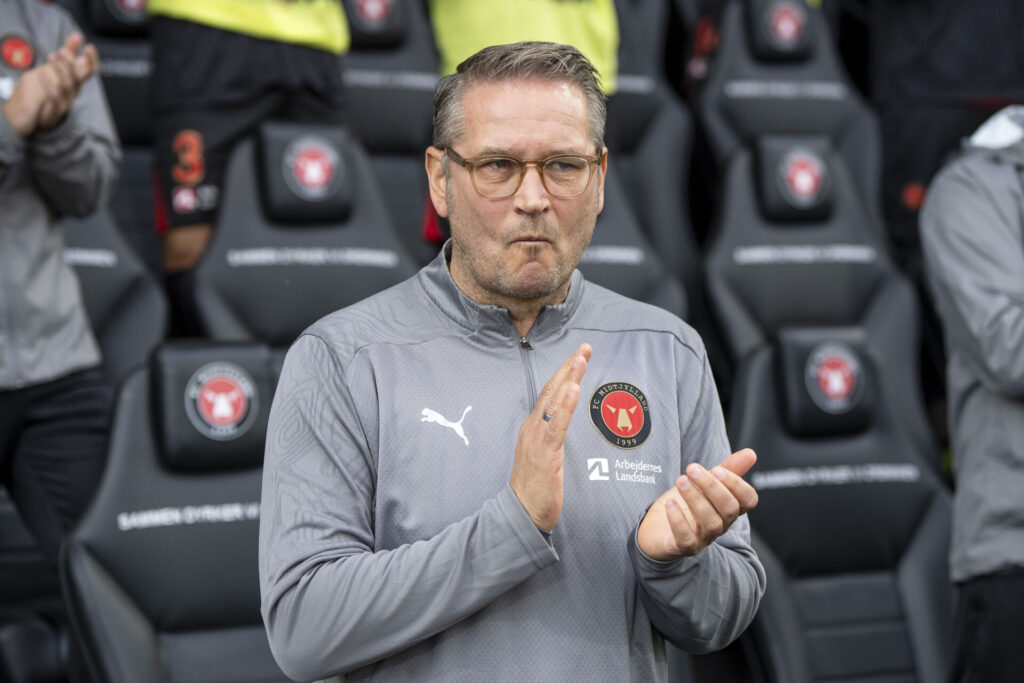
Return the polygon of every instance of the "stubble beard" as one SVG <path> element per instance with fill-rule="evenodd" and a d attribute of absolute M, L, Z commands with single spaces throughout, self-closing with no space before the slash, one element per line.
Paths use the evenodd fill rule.
<path fill-rule="evenodd" d="M 453 247 L 458 249 L 463 268 L 473 280 L 475 285 L 487 293 L 508 299 L 523 300 L 534 300 L 548 298 L 565 286 L 589 244 L 593 231 L 584 231 L 583 226 L 588 220 L 593 227 L 597 215 L 595 210 L 581 213 L 578 222 L 568 227 L 561 243 L 568 244 L 570 252 L 565 255 L 553 249 L 553 266 L 537 278 L 526 278 L 510 271 L 506 266 L 503 253 L 493 259 L 474 250 L 462 248 L 453 240 Z M 559 231 L 544 217 L 523 219 L 519 224 L 508 229 L 501 237 L 502 245 L 526 235 L 541 236 L 555 244 Z M 457 212 L 450 183 L 445 194 L 454 238 L 456 232 Z M 538 245 L 537 250 L 546 248 Z M 464 232 L 472 233 L 472 228 Z M 585 234 L 585 239 L 578 239 Z"/>

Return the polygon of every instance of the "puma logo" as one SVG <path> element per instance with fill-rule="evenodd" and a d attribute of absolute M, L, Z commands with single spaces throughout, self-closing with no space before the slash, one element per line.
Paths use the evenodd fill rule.
<path fill-rule="evenodd" d="M 469 443 L 465 434 L 462 423 L 465 419 L 466 415 L 472 408 L 472 406 L 467 406 L 464 411 L 461 418 L 458 422 L 452 422 L 437 412 L 428 408 L 424 408 L 421 413 L 421 422 L 432 422 L 451 429 L 456 432 L 456 434 L 462 438 L 467 447 Z"/>

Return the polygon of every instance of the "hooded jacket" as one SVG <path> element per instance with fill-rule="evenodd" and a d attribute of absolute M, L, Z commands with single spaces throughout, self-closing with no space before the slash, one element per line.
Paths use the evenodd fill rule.
<path fill-rule="evenodd" d="M 63 258 L 64 239 L 56 218 L 61 214 L 83 216 L 106 204 L 115 186 L 122 155 L 98 75 L 83 85 L 65 120 L 55 128 L 23 139 L 0 113 L 0 390 L 20 388 L 56 379 L 74 371 L 99 365 L 101 355 L 89 326 L 76 277 Z M 25 0 L 0 0 L 0 106 L 9 98 L 22 73 L 45 62 L 49 53 L 58 49 L 76 26 L 62 8 Z"/>
<path fill-rule="evenodd" d="M 1016 106 L 998 112 L 964 143 L 961 154 L 938 174 L 930 187 L 921 217 L 921 237 L 929 283 L 942 321 L 947 349 L 948 414 L 956 482 L 950 574 L 955 582 L 1007 571 L 1024 572 L 1024 107 Z"/>

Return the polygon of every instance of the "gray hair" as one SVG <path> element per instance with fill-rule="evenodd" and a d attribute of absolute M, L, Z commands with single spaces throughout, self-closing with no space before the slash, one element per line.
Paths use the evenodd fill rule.
<path fill-rule="evenodd" d="M 599 75 L 592 63 L 577 49 L 569 45 L 533 41 L 487 47 L 466 59 L 457 68 L 456 72 L 441 79 L 435 91 L 433 121 L 433 145 L 440 149 L 447 149 L 463 135 L 465 126 L 462 98 L 467 88 L 475 84 L 536 78 L 559 82 L 567 82 L 580 88 L 588 102 L 589 134 L 597 150 L 602 149 L 606 116 L 606 100 L 598 82 Z"/>

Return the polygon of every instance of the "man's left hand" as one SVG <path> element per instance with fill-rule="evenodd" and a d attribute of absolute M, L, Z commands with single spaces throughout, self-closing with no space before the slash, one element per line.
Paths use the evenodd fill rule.
<path fill-rule="evenodd" d="M 689 465 L 673 487 L 664 493 L 652 504 L 640 525 L 637 536 L 638 547 L 650 558 L 661 561 L 670 561 L 683 557 L 696 555 L 730 528 L 737 518 L 757 505 L 758 494 L 742 477 L 756 461 L 756 453 L 748 448 L 734 453 L 709 471 L 694 462 Z"/>
<path fill-rule="evenodd" d="M 95 47 L 90 44 L 83 46 L 84 39 L 80 32 L 73 32 L 58 50 L 48 55 L 47 62 L 25 72 L 19 79 L 9 99 L 3 103 L 3 114 L 13 129 L 25 139 L 37 131 L 47 131 L 56 127 L 64 119 L 85 82 L 99 71 L 99 58 Z"/>

